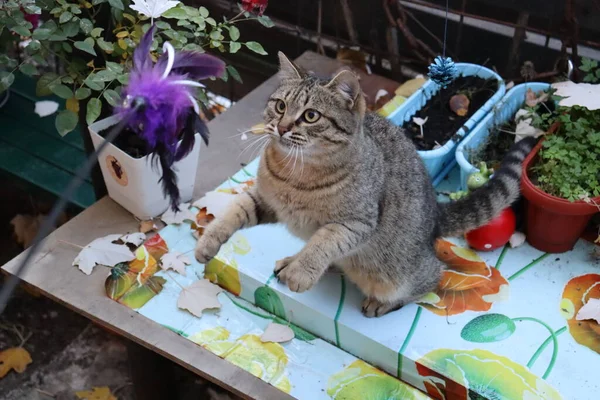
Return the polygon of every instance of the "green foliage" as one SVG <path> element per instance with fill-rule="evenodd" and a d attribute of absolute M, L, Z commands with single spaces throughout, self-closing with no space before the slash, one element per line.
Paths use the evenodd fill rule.
<path fill-rule="evenodd" d="M 598 61 L 589 59 L 584 57 L 582 59 L 582 64 L 579 69 L 584 72 L 587 72 L 583 79 L 583 82 L 592 83 L 600 83 L 600 70 L 599 66 Z"/>
<path fill-rule="evenodd" d="M 552 195 L 572 201 L 579 200 L 584 198 L 600 196 L 600 114 L 598 110 L 592 111 L 579 106 L 571 107 L 558 107 L 554 112 L 541 115 L 535 122 L 542 129 L 547 130 L 553 125 L 558 128 L 553 134 L 547 135 L 539 154 L 539 160 L 533 168 L 534 178 L 541 189 Z"/>
<path fill-rule="evenodd" d="M 131 1 L 113 0 L 3 0 L 0 9 L 0 93 L 10 87 L 14 81 L 16 71 L 38 77 L 36 92 L 39 96 L 54 94 L 78 106 L 79 101 L 86 101 L 86 120 L 88 124 L 99 118 L 102 109 L 107 105 L 116 106 L 120 101 L 121 86 L 128 82 L 128 71 L 132 66 L 133 51 L 144 34 L 150 27 L 150 18 L 130 8 Z M 191 7 L 181 3 L 154 19 L 157 31 L 151 50 L 154 60 L 161 56 L 163 43 L 168 40 L 176 49 L 203 52 L 209 49 L 221 52 L 237 53 L 244 45 L 250 50 L 259 54 L 267 54 L 259 43 L 252 41 L 242 42 L 240 29 L 236 26 L 239 22 L 254 20 L 268 27 L 274 25 L 267 16 L 255 16 L 242 12 L 232 18 L 217 22 L 206 7 Z M 73 111 L 57 114 L 55 125 L 60 134 L 65 134 L 75 128 Z M 24 11 L 30 14 L 45 14 L 45 22 L 36 28 L 25 19 Z M 235 67 L 229 66 L 221 79 L 233 78 L 241 83 L 241 78 Z M 60 65 L 53 72 L 43 68 L 48 65 L 47 60 L 59 60 Z M 31 39 L 25 49 L 19 52 L 19 42 L 25 38 Z M 196 95 L 200 101 L 206 100 L 206 96 L 200 89 Z M 106 10 L 110 10 L 110 21 L 99 17 L 107 15 Z"/>

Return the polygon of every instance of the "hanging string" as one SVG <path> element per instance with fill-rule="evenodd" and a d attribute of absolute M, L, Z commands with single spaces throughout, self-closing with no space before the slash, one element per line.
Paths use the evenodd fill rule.
<path fill-rule="evenodd" d="M 447 27 L 448 23 L 449 5 L 449 0 L 446 0 L 446 5 L 445 22 L 444 29 L 443 48 L 443 53 L 442 55 L 445 59 L 446 49 Z"/>

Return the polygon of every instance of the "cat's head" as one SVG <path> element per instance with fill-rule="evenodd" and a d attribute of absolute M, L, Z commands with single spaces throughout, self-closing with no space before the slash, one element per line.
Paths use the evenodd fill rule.
<path fill-rule="evenodd" d="M 270 97 L 264 112 L 265 125 L 277 144 L 286 149 L 298 147 L 303 148 L 305 156 L 314 153 L 329 153 L 351 145 L 360 130 L 366 107 L 366 103 L 362 94 L 358 79 L 354 73 L 346 70 L 339 73 L 330 80 L 324 80 L 304 72 L 280 52 L 280 85 Z"/>

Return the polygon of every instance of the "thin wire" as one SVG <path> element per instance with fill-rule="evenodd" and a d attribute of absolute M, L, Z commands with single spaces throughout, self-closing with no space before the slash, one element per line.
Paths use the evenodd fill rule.
<path fill-rule="evenodd" d="M 12 294 L 20 282 L 20 278 L 24 273 L 30 261 L 40 246 L 47 235 L 51 232 L 59 217 L 70 201 L 74 193 L 90 173 L 91 170 L 98 160 L 98 156 L 104 149 L 109 144 L 119 135 L 132 116 L 141 105 L 134 106 L 130 113 L 120 121 L 117 125 L 113 127 L 105 137 L 105 141 L 100 145 L 96 152 L 92 153 L 86 161 L 84 165 L 78 169 L 76 174 L 53 207 L 49 215 L 44 221 L 33 242 L 14 274 L 10 276 L 7 281 L 2 287 L 0 291 L 0 315 L 3 313 Z"/>
<path fill-rule="evenodd" d="M 447 29 L 448 22 L 449 6 L 449 0 L 446 0 L 446 8 L 445 23 L 444 30 L 443 49 L 443 58 L 445 58 L 446 51 L 446 47 Z"/>

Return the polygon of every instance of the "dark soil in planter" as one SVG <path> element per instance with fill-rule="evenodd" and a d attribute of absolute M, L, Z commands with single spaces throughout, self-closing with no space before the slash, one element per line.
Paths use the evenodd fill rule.
<path fill-rule="evenodd" d="M 142 138 L 129 129 L 126 129 L 121 132 L 113 142 L 115 146 L 126 153 L 130 156 L 134 158 L 141 158 L 149 154 L 147 142 Z M 102 132 L 99 134 L 104 137 L 110 130 L 106 130 Z"/>
<path fill-rule="evenodd" d="M 511 147 L 514 143 L 514 136 L 506 131 L 514 132 L 515 130 L 516 124 L 511 121 L 493 129 L 487 139 L 478 148 L 469 151 L 469 161 L 473 166 L 477 166 L 479 162 L 485 161 L 489 168 L 493 168 L 497 170 L 502 160 Z"/>
<path fill-rule="evenodd" d="M 435 94 L 414 116 L 424 119 L 428 117 L 427 123 L 423 126 L 424 132 L 424 138 L 421 137 L 420 127 L 410 120 L 403 124 L 406 133 L 414 142 L 418 150 L 431 150 L 437 145 L 443 146 L 447 142 L 457 136 L 457 132 L 471 116 L 493 96 L 498 88 L 498 82 L 495 78 L 485 79 L 473 76 L 460 77 L 455 80 L 446 88 Z M 452 96 L 460 93 L 465 94 L 470 100 L 467 115 L 459 116 L 450 109 L 449 101 Z M 459 132 L 463 137 L 467 132 Z"/>

